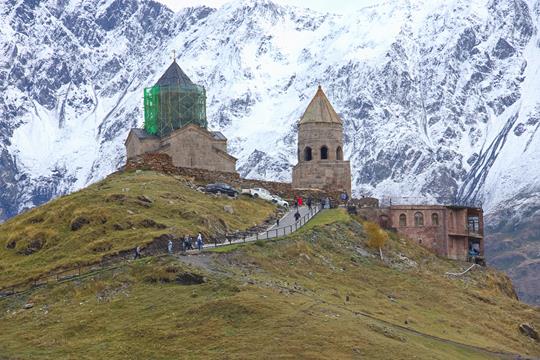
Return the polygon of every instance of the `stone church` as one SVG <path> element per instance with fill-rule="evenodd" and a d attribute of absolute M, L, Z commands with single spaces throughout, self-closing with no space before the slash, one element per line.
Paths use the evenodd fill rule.
<path fill-rule="evenodd" d="M 193 83 L 174 60 L 168 69 L 153 87 L 145 89 L 144 96 L 144 110 L 145 120 L 143 129 L 135 128 L 130 131 L 125 143 L 128 160 L 148 152 L 168 154 L 171 158 L 175 167 L 192 168 L 231 173 L 236 173 L 236 158 L 227 153 L 227 138 L 220 132 L 207 130 L 206 107 L 206 93 L 204 88 Z"/>
<path fill-rule="evenodd" d="M 298 129 L 298 164 L 293 168 L 292 185 L 294 189 L 316 189 L 345 192 L 351 196 L 351 177 L 350 162 L 343 159 L 343 123 L 339 116 L 334 109 L 320 86 L 299 122 Z"/>

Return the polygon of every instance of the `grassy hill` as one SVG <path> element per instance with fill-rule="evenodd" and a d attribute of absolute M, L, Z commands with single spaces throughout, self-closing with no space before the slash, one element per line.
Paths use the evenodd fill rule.
<path fill-rule="evenodd" d="M 196 235 L 200 230 L 206 238 L 252 227 L 261 223 L 275 212 L 275 207 L 267 202 L 241 197 L 237 199 L 210 196 L 193 189 L 184 178 L 169 176 L 153 172 L 127 172 L 114 174 L 102 181 L 78 192 L 65 196 L 10 220 L 0 226 L 0 288 L 21 281 L 58 269 L 95 262 L 107 256 L 150 243 L 157 237 L 164 234 L 172 234 L 177 236 Z M 233 214 L 224 210 L 227 205 L 232 208 Z"/>
<path fill-rule="evenodd" d="M 199 255 L 146 257 L 85 278 L 48 286 L 14 297 L 0 299 L 0 359 L 177 359 L 251 359 L 255 358 L 362 359 L 472 359 L 515 358 L 514 353 L 530 358 L 540 357 L 540 343 L 520 334 L 518 327 L 524 321 L 540 327 L 540 310 L 517 301 L 511 283 L 505 275 L 488 268 L 477 268 L 459 278 L 446 276 L 445 272 L 461 272 L 468 264 L 439 258 L 424 249 L 392 233 L 383 250 L 384 262 L 368 246 L 369 239 L 361 222 L 340 210 L 322 212 L 297 233 L 281 239 L 220 248 Z M 92 252 L 89 243 L 112 241 L 111 252 L 143 241 L 150 241 L 164 229 L 115 230 L 113 224 L 128 221 L 136 223 L 148 218 L 180 231 L 223 231 L 212 227 L 217 221 L 232 229 L 245 227 L 263 219 L 274 211 L 265 203 L 248 199 L 231 200 L 211 197 L 190 189 L 182 179 L 151 173 L 116 174 L 104 182 L 18 217 L 3 225 L 0 243 L 5 245 L 20 232 L 50 231 L 61 235 L 30 255 L 17 254 L 24 246 L 1 250 L 1 265 L 10 270 L 9 276 L 2 272 L 0 283 L 72 261 L 89 261 L 102 254 Z M 71 224 L 78 215 L 93 219 L 77 231 L 71 231 Z M 152 207 L 137 205 L 137 197 L 144 195 L 152 200 Z M 37 228 L 28 225 L 32 218 L 49 215 Z M 106 200 L 119 194 L 129 194 L 122 203 Z M 223 204 L 233 204 L 234 214 L 223 212 Z M 104 224 L 96 217 L 103 212 L 108 218 Z M 181 212 L 194 212 L 191 218 L 175 214 Z M 99 239 L 91 235 L 98 231 L 105 232 Z"/>

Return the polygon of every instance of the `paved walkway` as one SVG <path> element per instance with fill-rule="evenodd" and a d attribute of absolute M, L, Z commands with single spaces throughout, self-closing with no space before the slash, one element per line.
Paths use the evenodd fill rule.
<path fill-rule="evenodd" d="M 314 216 L 319 212 L 319 206 L 313 206 L 311 210 L 306 206 L 302 206 L 297 209 L 293 207 L 280 219 L 278 227 L 277 223 L 272 225 L 266 230 L 250 237 L 236 239 L 219 244 L 216 246 L 224 246 L 232 244 L 257 241 L 285 236 L 290 234 L 301 228 L 303 226 Z M 204 244 L 203 248 L 213 248 L 217 245 L 213 243 Z M 297 222 L 295 219 L 295 214 L 298 210 L 300 218 Z"/>

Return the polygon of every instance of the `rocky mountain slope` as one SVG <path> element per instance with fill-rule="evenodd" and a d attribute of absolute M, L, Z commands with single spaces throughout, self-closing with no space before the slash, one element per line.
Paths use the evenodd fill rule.
<path fill-rule="evenodd" d="M 486 211 L 522 209 L 506 201 L 539 191 L 540 123 L 540 71 L 539 0 L 517 0 L 387 1 L 345 16 L 280 6 L 266 0 L 237 0 L 217 10 L 204 7 L 186 9 L 176 14 L 151 0 L 8 0 L 0 4 L 0 17 L 4 25 L 0 31 L 0 110 L 0 220 L 104 177 L 124 162 L 123 142 L 129 128 L 142 124 L 142 89 L 153 84 L 169 64 L 174 49 L 178 55 L 178 61 L 194 81 L 207 87 L 210 126 L 226 134 L 243 176 L 287 180 L 296 155 L 295 123 L 320 83 L 346 123 L 346 156 L 352 160 L 355 193 L 445 202 L 457 199 L 464 201 L 483 201 Z M 528 254 L 538 259 L 538 238 L 534 239 Z"/>

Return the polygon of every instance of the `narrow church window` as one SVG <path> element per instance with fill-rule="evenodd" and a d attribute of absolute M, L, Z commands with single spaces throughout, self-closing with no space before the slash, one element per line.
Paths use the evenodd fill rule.
<path fill-rule="evenodd" d="M 328 158 L 328 148 L 327 146 L 323 146 L 321 149 L 321 160 L 329 159 Z"/>
<path fill-rule="evenodd" d="M 307 161 L 311 161 L 312 159 L 312 149 L 310 147 L 306 147 L 304 151 L 304 160 Z"/>
<path fill-rule="evenodd" d="M 401 227 L 405 227 L 407 224 L 406 216 L 405 214 L 401 214 L 399 217 L 399 226 Z"/>
<path fill-rule="evenodd" d="M 439 218 L 437 213 L 433 213 L 432 216 L 432 225 L 434 226 L 438 226 L 439 224 Z"/>
<path fill-rule="evenodd" d="M 338 147 L 336 151 L 336 160 L 343 160 L 343 151 L 341 147 Z"/>
<path fill-rule="evenodd" d="M 417 212 L 416 214 L 415 212 L 415 226 L 423 226 L 424 224 L 424 218 L 422 213 L 421 212 Z"/>

